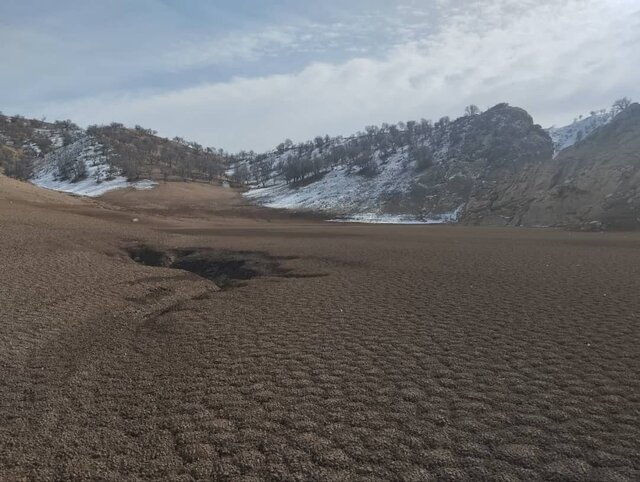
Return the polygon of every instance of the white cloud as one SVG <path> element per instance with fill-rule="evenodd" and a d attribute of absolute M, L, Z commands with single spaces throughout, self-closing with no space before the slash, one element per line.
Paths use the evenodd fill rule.
<path fill-rule="evenodd" d="M 205 65 L 218 64 L 234 61 L 254 61 L 269 53 L 280 52 L 295 48 L 299 45 L 302 39 L 302 34 L 298 28 L 291 26 L 269 26 L 257 32 L 234 32 L 218 37 L 203 39 L 196 41 L 182 42 L 164 56 L 164 61 L 167 68 L 177 70 Z"/>
<path fill-rule="evenodd" d="M 465 104 L 474 103 L 484 107 L 503 101 L 527 108 L 541 124 L 569 121 L 574 115 L 608 105 L 616 96 L 627 95 L 637 98 L 640 75 L 640 16 L 636 2 L 629 0 L 575 0 L 551 2 L 505 0 L 491 1 L 485 0 L 466 5 L 465 9 L 453 7 L 454 2 L 440 2 L 442 22 L 439 32 L 423 38 L 414 35 L 405 42 L 391 47 L 381 58 L 356 58 L 341 64 L 313 63 L 296 73 L 250 78 L 236 78 L 226 82 L 206 84 L 170 92 L 136 95 L 129 94 L 100 96 L 70 103 L 47 106 L 44 113 L 51 117 L 69 117 L 83 123 L 119 121 L 152 127 L 167 135 L 180 135 L 210 145 L 232 149 L 267 149 L 286 137 L 302 140 L 321 134 L 349 133 L 372 123 L 461 113 Z M 237 47 L 235 55 L 251 56 L 266 43 L 280 46 L 298 43 L 300 35 L 275 30 L 270 34 L 256 37 Z M 206 47 L 186 62 L 216 62 L 225 56 Z"/>
<path fill-rule="evenodd" d="M 175 44 L 163 56 L 160 67 L 175 71 L 186 69 L 246 61 L 255 62 L 262 60 L 266 57 L 283 56 L 294 53 L 315 53 L 341 49 L 349 51 L 368 51 L 372 44 L 378 44 L 384 52 L 400 41 L 414 40 L 419 32 L 423 34 L 428 23 L 420 18 L 422 11 L 399 8 L 396 15 L 385 15 L 381 12 L 362 12 L 357 15 L 347 15 L 339 21 L 328 23 L 321 23 L 299 18 L 287 23 L 234 30 L 208 37 L 183 40 Z"/>

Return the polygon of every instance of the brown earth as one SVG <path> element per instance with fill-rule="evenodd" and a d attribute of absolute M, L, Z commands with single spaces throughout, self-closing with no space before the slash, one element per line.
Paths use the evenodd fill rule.
<path fill-rule="evenodd" d="M 168 184 L 149 192 L 121 191 L 97 200 L 84 200 L 42 190 L 0 177 L 0 479 L 215 480 L 638 480 L 640 473 L 640 234 L 595 234 L 546 230 L 419 226 L 374 226 L 321 223 L 245 206 L 235 191 L 201 184 Z M 169 267 L 185 267 L 203 276 Z"/>

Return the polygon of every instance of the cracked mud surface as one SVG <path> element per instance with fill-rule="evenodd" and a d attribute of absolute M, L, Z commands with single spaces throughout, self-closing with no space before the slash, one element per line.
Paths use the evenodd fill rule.
<path fill-rule="evenodd" d="M 145 211 L 146 196 L 171 195 L 171 185 L 158 193 L 122 193 L 122 204 L 114 193 L 107 204 L 90 203 L 35 190 L 0 178 L 0 479 L 206 480 L 637 480 L 640 476 L 640 236 L 636 234 L 582 234 L 545 230 L 339 225 L 274 216 L 229 205 L 229 193 L 196 186 L 190 204 L 217 202 L 199 218 L 185 217 L 175 205 L 166 214 L 156 198 L 153 212 Z M 143 265 L 132 260 L 125 246 L 151 246 L 163 253 L 185 254 L 219 260 L 221 252 L 257 263 L 274 263 L 275 271 L 263 271 L 234 289 L 219 289 L 214 280 L 186 270 Z"/>

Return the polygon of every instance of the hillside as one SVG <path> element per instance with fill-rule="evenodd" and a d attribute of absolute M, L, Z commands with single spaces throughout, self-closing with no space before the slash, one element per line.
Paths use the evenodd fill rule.
<path fill-rule="evenodd" d="M 202 147 L 196 143 L 177 138 L 170 140 L 157 136 L 154 131 L 140 127 L 128 128 L 115 122 L 107 126 L 91 126 L 85 130 L 69 121 L 48 122 L 15 116 L 11 117 L 0 115 L 0 166 L 7 175 L 32 182 L 41 187 L 83 195 L 96 196 L 108 191 L 124 187 L 149 188 L 154 181 L 171 179 L 190 180 L 212 180 L 221 174 L 225 166 L 224 152 Z"/>
<path fill-rule="evenodd" d="M 470 199 L 486 198 L 493 186 L 506 176 L 512 176 L 523 164 L 539 162 L 553 155 L 552 139 L 524 110 L 504 104 L 499 104 L 483 113 L 474 113 L 452 121 L 445 117 L 433 124 L 428 121 L 410 122 L 398 126 L 368 127 L 366 133 L 345 139 L 322 139 L 285 150 L 281 148 L 265 156 L 249 160 L 248 168 L 238 167 L 260 174 L 264 165 L 272 167 L 262 178 L 263 187 L 251 190 L 246 196 L 270 207 L 322 210 L 332 215 L 365 220 L 397 220 L 432 223 L 457 221 Z"/>
<path fill-rule="evenodd" d="M 238 180 L 253 178 L 253 185 L 246 197 L 268 207 L 319 211 L 338 219 L 367 222 L 438 223 L 460 222 L 466 224 L 532 226 L 558 226 L 582 229 L 638 229 L 637 192 L 640 182 L 637 176 L 640 132 L 636 126 L 637 105 L 625 98 L 616 102 L 610 111 L 602 110 L 576 119 L 568 126 L 544 130 L 522 109 L 501 103 L 482 113 L 473 108 L 454 122 L 445 117 L 433 124 L 428 121 L 401 123 L 396 126 L 367 127 L 366 132 L 347 138 L 317 138 L 313 141 L 296 145 L 286 142 L 270 153 L 247 158 L 234 167 Z"/>
<path fill-rule="evenodd" d="M 53 123 L 48 123 L 43 120 L 27 119 L 21 116 L 5 116 L 0 113 L 0 166 L 7 175 L 21 179 L 26 179 L 32 176 L 35 160 L 57 149 L 75 142 L 82 136 L 82 130 L 70 121 L 57 121 Z"/>
<path fill-rule="evenodd" d="M 6 176 L 0 173 L 0 203 L 5 203 L 5 205 L 12 205 L 15 203 L 20 203 L 20 208 L 15 210 L 16 216 L 20 216 L 25 204 L 34 205 L 45 205 L 49 207 L 56 205 L 81 205 L 84 200 L 79 198 L 65 195 L 61 193 L 50 190 L 41 189 L 36 186 Z"/>

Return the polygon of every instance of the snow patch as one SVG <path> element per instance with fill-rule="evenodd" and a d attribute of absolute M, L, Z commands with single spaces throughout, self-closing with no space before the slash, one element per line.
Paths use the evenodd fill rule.
<path fill-rule="evenodd" d="M 88 176 L 84 179 L 76 182 L 72 182 L 68 180 L 57 180 L 55 174 L 54 170 L 43 171 L 31 180 L 32 183 L 42 188 L 69 193 L 81 196 L 94 197 L 100 196 L 112 190 L 128 188 L 132 188 L 144 190 L 153 188 L 157 183 L 148 180 L 144 180 L 136 182 L 129 182 L 125 177 L 119 176 L 107 181 L 97 182 L 95 176 L 103 166 L 87 166 Z"/>
<path fill-rule="evenodd" d="M 85 137 L 65 147 L 46 155 L 36 168 L 34 177 L 30 180 L 33 184 L 43 188 L 69 193 L 81 196 L 96 197 L 113 190 L 126 188 L 147 189 L 153 188 L 157 184 L 149 180 L 144 180 L 136 182 L 129 182 L 120 171 L 112 167 L 107 161 L 107 157 L 104 153 L 104 147 L 91 138 Z M 64 179 L 60 173 L 60 166 L 70 163 L 84 165 L 85 176 L 78 180 Z"/>
<path fill-rule="evenodd" d="M 611 112 L 601 111 L 592 113 L 589 117 L 577 119 L 571 124 L 560 128 L 553 127 L 546 129 L 553 141 L 555 154 L 575 144 L 598 128 L 610 122 L 614 116 Z"/>
<path fill-rule="evenodd" d="M 280 180 L 275 180 L 274 184 L 261 188 L 254 188 L 244 194 L 244 196 L 267 207 L 285 209 L 293 209 L 316 210 L 348 214 L 356 212 L 378 212 L 381 200 L 406 192 L 410 189 L 414 174 L 414 162 L 409 162 L 405 154 L 399 152 L 385 161 L 377 160 L 377 174 L 373 176 L 363 175 L 342 166 L 328 172 L 319 179 L 306 185 L 298 186 L 290 185 Z"/>
<path fill-rule="evenodd" d="M 451 224 L 456 223 L 464 205 L 460 205 L 456 210 L 436 215 L 432 217 L 418 217 L 410 215 L 401 215 L 370 213 L 364 213 L 347 216 L 330 220 L 330 222 L 359 223 L 382 224 L 402 224 L 411 225 L 418 224 L 422 225 Z"/>

